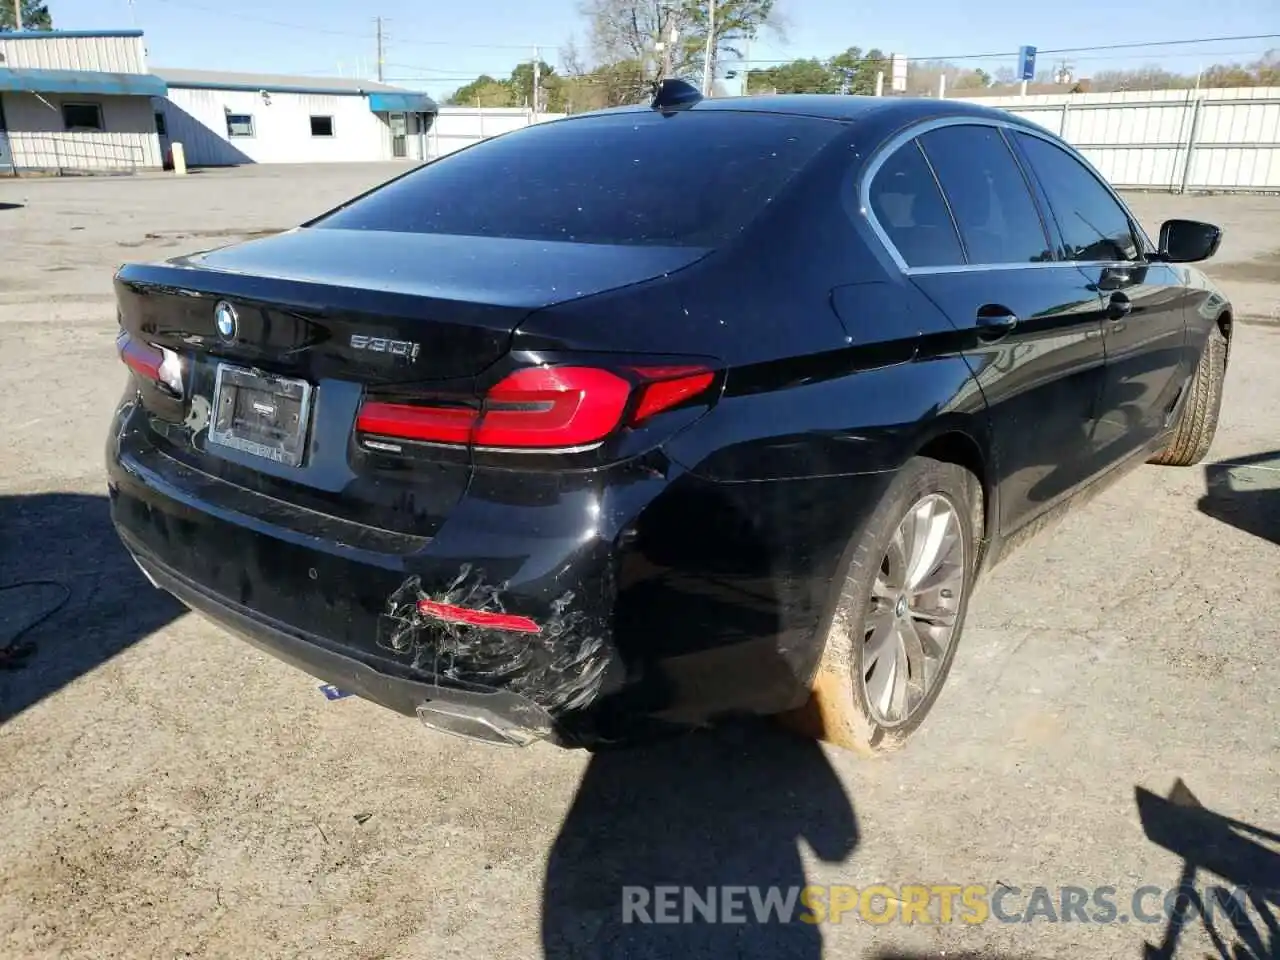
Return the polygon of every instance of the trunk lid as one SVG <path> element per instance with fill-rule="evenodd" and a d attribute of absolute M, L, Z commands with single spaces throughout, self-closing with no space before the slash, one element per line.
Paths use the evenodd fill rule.
<path fill-rule="evenodd" d="M 183 359 L 184 391 L 178 399 L 140 378 L 153 441 L 161 452 L 209 475 L 263 495 L 264 516 L 277 500 L 362 525 L 429 538 L 465 491 L 471 476 L 470 451 L 444 450 L 433 460 L 388 465 L 350 442 L 363 392 L 380 387 L 445 394 L 461 403 L 480 403 L 472 379 L 506 354 L 516 327 L 534 310 L 639 282 L 688 266 L 707 253 L 699 248 L 624 246 L 309 227 L 163 263 L 124 265 L 115 278 L 120 325 L 133 340 L 169 349 Z M 220 425 L 218 410 L 227 400 L 252 429 L 257 415 L 267 417 L 265 431 L 284 430 L 291 419 L 301 432 L 272 452 L 262 434 L 236 447 L 226 443 L 235 430 Z M 226 303 L 234 312 L 234 331 L 218 330 L 219 305 Z M 219 384 L 239 384 L 244 410 Z"/>

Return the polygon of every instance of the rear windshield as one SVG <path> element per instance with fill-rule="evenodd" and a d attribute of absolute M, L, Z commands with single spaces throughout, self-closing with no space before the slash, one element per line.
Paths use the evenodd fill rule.
<path fill-rule="evenodd" d="M 842 127 L 835 122 L 800 117 L 707 111 L 667 115 L 645 112 L 614 114 L 532 126 L 482 143 L 429 164 L 318 220 L 313 226 L 344 229 L 446 234 L 622 245 L 642 244 L 714 247 L 742 230 Z"/>

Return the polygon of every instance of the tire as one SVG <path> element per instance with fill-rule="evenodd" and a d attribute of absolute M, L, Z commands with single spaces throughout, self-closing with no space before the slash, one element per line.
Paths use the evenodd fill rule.
<path fill-rule="evenodd" d="M 982 488 L 975 475 L 957 465 L 916 456 L 900 470 L 861 532 L 856 535 L 847 552 L 850 558 L 825 635 L 823 651 L 807 704 L 782 716 L 785 723 L 794 730 L 869 757 L 897 750 L 922 723 L 943 688 L 957 649 L 976 572 L 982 526 Z M 902 717 L 889 716 L 881 691 L 905 672 L 899 669 L 876 675 L 888 663 L 907 663 L 907 688 L 911 687 L 912 668 L 908 660 L 892 661 L 886 650 L 885 629 L 892 631 L 920 623 L 902 601 L 889 605 L 884 598 L 895 590 L 890 584 L 907 579 L 891 571 L 890 553 L 911 512 L 918 518 L 925 504 L 939 517 L 944 506 L 955 519 L 955 534 L 940 541 L 957 540 L 961 555 L 938 553 L 950 576 L 947 587 L 929 591 L 940 604 L 948 605 L 954 624 L 943 643 L 931 632 L 927 634 L 938 654 L 914 680 L 927 677 L 915 702 Z M 944 572 L 941 564 L 934 577 L 925 569 L 916 582 L 938 582 Z M 910 574 L 910 563 L 896 565 Z M 885 628 L 887 615 L 894 626 Z M 939 606 L 930 615 L 943 612 Z"/>
<path fill-rule="evenodd" d="M 1177 466 L 1192 466 L 1198 464 L 1208 453 L 1216 432 L 1224 387 L 1227 362 L 1228 341 L 1216 324 L 1209 336 L 1188 389 L 1189 393 L 1180 412 L 1175 431 L 1168 445 L 1148 461 L 1154 464 Z"/>

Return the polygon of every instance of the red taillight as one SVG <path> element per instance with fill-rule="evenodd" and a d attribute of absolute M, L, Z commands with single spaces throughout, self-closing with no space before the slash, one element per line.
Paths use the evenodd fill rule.
<path fill-rule="evenodd" d="M 357 429 L 362 432 L 411 440 L 455 444 L 465 444 L 469 442 L 478 412 L 469 408 L 432 407 L 371 401 L 367 401 L 361 407 L 357 420 Z"/>
<path fill-rule="evenodd" d="M 184 375 L 182 359 L 174 351 L 152 345 L 135 339 L 126 332 L 121 332 L 117 339 L 117 348 L 123 361 L 132 371 L 164 388 L 166 392 L 177 398 L 182 398 L 184 391 Z"/>
<path fill-rule="evenodd" d="M 122 360 L 133 371 L 151 380 L 158 380 L 164 357 L 160 349 L 134 339 L 127 334 L 121 334 L 116 343 Z"/>
<path fill-rule="evenodd" d="M 517 615 L 481 611 L 428 600 L 419 600 L 417 606 L 419 614 L 448 623 L 514 632 L 535 634 L 541 632 L 540 626 L 532 619 Z"/>
<path fill-rule="evenodd" d="M 488 391 L 481 409 L 368 401 L 364 402 L 355 424 L 360 433 L 392 438 L 444 444 L 469 444 L 488 449 L 561 449 L 593 446 L 623 425 L 634 426 L 705 391 L 714 382 L 714 373 L 703 366 L 682 366 L 625 368 L 626 376 L 600 368 L 580 366 L 549 366 L 523 369 L 510 374 Z M 632 414 L 626 416 L 633 392 L 638 394 Z"/>
<path fill-rule="evenodd" d="M 619 426 L 632 388 L 628 380 L 602 369 L 585 367 L 538 367 L 518 371 L 503 379 L 488 392 L 482 416 L 473 437 L 474 445 L 484 447 L 557 448 L 582 446 L 598 442 Z"/>

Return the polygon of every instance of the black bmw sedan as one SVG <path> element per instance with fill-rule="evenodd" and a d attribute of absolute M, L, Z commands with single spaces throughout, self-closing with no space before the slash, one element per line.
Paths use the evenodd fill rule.
<path fill-rule="evenodd" d="M 783 714 L 796 728 L 870 754 L 900 746 L 929 713 L 952 667 L 974 582 L 1023 538 L 1142 461 L 1189 466 L 1205 456 L 1215 431 L 1233 326 L 1229 302 L 1193 267 L 1218 249 L 1220 230 L 1195 221 L 1167 221 L 1153 243 L 1105 180 L 1077 153 L 1043 129 L 1001 112 L 953 101 L 807 96 L 705 100 L 669 83 L 650 105 L 571 117 L 488 140 L 415 169 L 292 231 L 162 263 L 126 265 L 118 272 L 119 352 L 131 375 L 106 447 L 113 518 L 122 539 L 153 583 L 245 639 L 326 681 L 456 734 L 509 744 L 604 745 L 747 714 Z"/>

